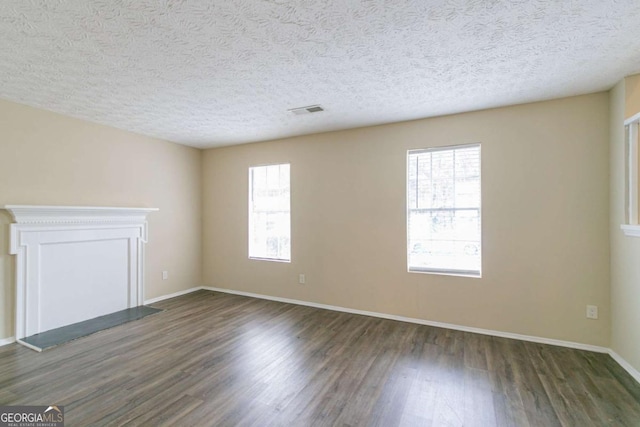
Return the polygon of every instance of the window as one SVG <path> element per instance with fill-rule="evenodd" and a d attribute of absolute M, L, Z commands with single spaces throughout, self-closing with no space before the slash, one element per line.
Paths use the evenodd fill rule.
<path fill-rule="evenodd" d="M 290 164 L 285 164 L 249 167 L 249 258 L 283 261 L 290 261 L 291 257 L 290 234 Z"/>
<path fill-rule="evenodd" d="M 640 160 L 639 144 L 640 138 L 639 134 L 640 122 L 640 113 L 624 121 L 625 123 L 625 138 L 626 174 L 625 179 L 626 183 L 625 190 L 625 224 L 621 225 L 623 232 L 629 236 L 640 237 L 639 213 L 640 209 L 640 196 L 638 183 L 639 177 L 639 166 Z"/>
<path fill-rule="evenodd" d="M 408 270 L 414 272 L 427 272 L 476 276 L 481 276 L 481 208 L 480 144 L 408 151 L 407 191 Z"/>

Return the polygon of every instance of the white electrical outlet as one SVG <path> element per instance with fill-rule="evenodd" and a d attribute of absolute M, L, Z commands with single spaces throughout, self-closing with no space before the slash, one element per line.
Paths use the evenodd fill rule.
<path fill-rule="evenodd" d="M 306 281 L 305 274 L 299 274 L 299 284 L 305 284 Z"/>
<path fill-rule="evenodd" d="M 162 278 L 163 280 L 167 280 L 168 278 L 168 271 L 163 271 L 162 274 Z"/>
<path fill-rule="evenodd" d="M 598 307 L 596 306 L 591 305 L 587 305 L 586 310 L 586 317 L 590 319 L 598 319 Z"/>

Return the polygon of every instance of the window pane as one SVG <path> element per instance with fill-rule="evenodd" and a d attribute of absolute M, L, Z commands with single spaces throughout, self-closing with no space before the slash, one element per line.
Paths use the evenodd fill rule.
<path fill-rule="evenodd" d="M 253 167 L 249 168 L 249 257 L 289 261 L 291 252 L 290 247 L 290 164 L 285 164 Z"/>
<path fill-rule="evenodd" d="M 480 145 L 408 152 L 407 187 L 408 266 L 410 271 L 423 271 L 446 272 L 479 275 L 481 268 L 481 222 L 480 199 Z"/>

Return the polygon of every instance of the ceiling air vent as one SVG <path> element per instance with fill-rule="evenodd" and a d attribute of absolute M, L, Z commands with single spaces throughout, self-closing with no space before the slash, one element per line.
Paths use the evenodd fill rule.
<path fill-rule="evenodd" d="M 288 111 L 296 115 L 299 115 L 315 113 L 324 111 L 324 108 L 319 105 L 313 105 L 309 106 L 301 107 L 290 109 Z"/>

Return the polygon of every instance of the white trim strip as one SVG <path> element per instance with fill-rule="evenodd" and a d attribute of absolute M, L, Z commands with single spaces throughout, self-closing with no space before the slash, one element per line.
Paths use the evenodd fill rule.
<path fill-rule="evenodd" d="M 577 349 L 602 353 L 609 353 L 610 349 L 603 347 L 567 341 L 538 337 L 472 327 L 458 325 L 413 318 L 369 311 L 347 308 L 292 299 L 264 295 L 221 288 L 209 287 L 203 287 L 202 289 L 213 291 L 281 302 L 355 314 L 424 325 L 486 335 L 532 342 L 552 345 Z"/>
<path fill-rule="evenodd" d="M 640 384 L 640 372 L 633 367 L 629 363 L 613 350 L 609 348 L 608 352 L 611 357 L 624 369 Z"/>
<path fill-rule="evenodd" d="M 628 173 L 627 171 L 628 179 L 627 185 L 628 197 L 628 223 L 631 225 L 638 225 L 638 159 L 638 123 L 634 123 L 627 124 L 628 128 L 627 142 L 628 164 Z"/>
<path fill-rule="evenodd" d="M 619 226 L 626 236 L 633 237 L 640 237 L 640 225 L 621 224 L 623 225 Z"/>
<path fill-rule="evenodd" d="M 173 298 L 191 293 L 200 290 L 205 289 L 202 287 L 194 287 L 188 289 L 161 296 L 149 299 L 144 301 L 145 306 L 146 305 L 156 303 L 165 300 Z"/>
<path fill-rule="evenodd" d="M 411 149 L 407 150 L 409 154 L 417 154 L 429 152 L 434 152 L 450 150 L 465 149 L 478 147 L 482 146 L 480 142 L 474 142 L 476 143 L 461 144 L 445 146 L 440 146 L 425 148 Z"/>
<path fill-rule="evenodd" d="M 2 346 L 14 343 L 15 341 L 16 343 L 15 337 L 7 337 L 9 338 L 4 338 L 0 339 L 0 346 Z"/>
<path fill-rule="evenodd" d="M 625 126 L 635 122 L 640 122 L 640 112 L 630 117 L 625 120 L 624 123 Z"/>
<path fill-rule="evenodd" d="M 16 339 L 16 342 L 20 344 L 37 352 L 42 352 L 43 350 L 42 348 L 38 347 L 35 346 L 20 339 Z"/>

